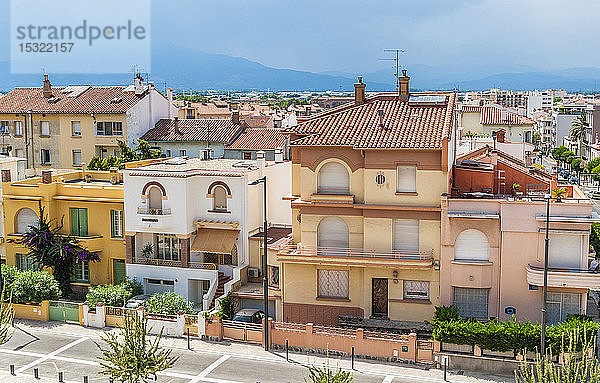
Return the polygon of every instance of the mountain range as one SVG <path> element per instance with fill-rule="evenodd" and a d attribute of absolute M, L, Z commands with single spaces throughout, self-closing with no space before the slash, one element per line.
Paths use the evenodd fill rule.
<path fill-rule="evenodd" d="M 362 75 L 368 91 L 394 90 L 394 68 L 386 68 L 371 72 L 355 73 L 332 71 L 316 73 L 298 70 L 273 68 L 248 59 L 220 54 L 211 54 L 194 49 L 171 45 L 153 46 L 152 57 L 152 66 L 149 77 L 160 90 L 166 85 L 180 91 L 185 89 L 204 90 L 212 89 L 225 90 L 278 90 L 351 91 L 358 75 Z M 531 67 L 514 65 L 510 67 L 491 65 L 467 68 L 450 65 L 436 66 L 415 64 L 405 66 L 411 78 L 411 88 L 418 90 L 445 90 L 449 89 L 472 90 L 483 90 L 493 88 L 524 90 L 554 88 L 562 88 L 572 91 L 592 91 L 600 88 L 600 68 L 591 67 L 556 70 L 541 70 Z M 52 83 L 56 85 L 79 84 L 101 85 L 132 84 L 132 74 L 50 74 Z M 10 74 L 9 62 L 0 62 L 0 90 L 7 91 L 17 86 L 41 86 L 41 74 Z"/>

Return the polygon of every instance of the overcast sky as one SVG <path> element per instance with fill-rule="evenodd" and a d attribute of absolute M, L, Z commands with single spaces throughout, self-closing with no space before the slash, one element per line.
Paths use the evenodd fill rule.
<path fill-rule="evenodd" d="M 172 43 L 209 52 L 244 57 L 270 66 L 315 71 L 370 71 L 391 65 L 377 59 L 385 56 L 384 48 L 400 48 L 409 51 L 401 57 L 402 63 L 454 67 L 472 67 L 493 66 L 497 71 L 533 68 L 538 69 L 557 69 L 582 66 L 597 66 L 600 61 L 600 51 L 597 47 L 597 18 L 600 13 L 600 1 L 570 0 L 356 0 L 152 0 L 152 43 Z M 0 30 L 8 37 L 8 12 L 0 12 Z M 1 57 L 8 58 L 8 41 L 0 39 Z"/>

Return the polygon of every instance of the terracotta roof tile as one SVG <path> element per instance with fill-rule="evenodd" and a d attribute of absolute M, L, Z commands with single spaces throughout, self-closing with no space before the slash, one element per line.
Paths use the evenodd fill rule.
<path fill-rule="evenodd" d="M 292 145 L 313 146 L 350 146 L 357 149 L 379 148 L 384 149 L 437 149 L 441 148 L 443 139 L 450 136 L 453 118 L 453 112 L 455 101 L 455 93 L 419 93 L 411 94 L 411 101 L 400 100 L 395 94 L 381 94 L 367 98 L 363 104 L 348 103 L 312 116 L 289 130 L 302 138 L 293 141 Z M 433 95 L 434 101 L 412 102 L 420 97 L 426 98 Z M 383 114 L 381 125 L 379 114 Z"/>
<path fill-rule="evenodd" d="M 175 119 L 161 119 L 155 125 L 155 127 L 146 132 L 140 139 L 153 142 L 162 141 L 167 141 L 171 142 L 176 141 L 182 142 L 201 141 L 220 142 L 226 144 L 236 137 L 241 132 L 242 126 L 234 123 L 228 119 L 179 119 L 177 123 L 179 129 L 175 129 Z"/>
<path fill-rule="evenodd" d="M 480 113 L 480 123 L 483 125 L 504 125 L 508 124 L 527 125 L 534 124 L 534 120 L 519 114 L 513 109 L 494 104 L 491 104 L 482 106 L 464 105 L 462 107 L 462 111 L 468 113 Z M 502 111 L 506 111 L 506 117 L 502 120 Z"/>
<path fill-rule="evenodd" d="M 271 149 L 282 148 L 285 144 L 285 136 L 280 129 L 272 128 L 247 128 L 244 132 L 237 137 L 232 143 L 228 145 L 228 148 L 239 149 Z"/>

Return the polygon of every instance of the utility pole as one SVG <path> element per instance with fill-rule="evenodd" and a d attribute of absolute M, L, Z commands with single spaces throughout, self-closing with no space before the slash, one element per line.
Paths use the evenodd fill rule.
<path fill-rule="evenodd" d="M 395 72 L 394 75 L 396 79 L 396 90 L 399 94 L 400 89 L 399 88 L 400 64 L 399 57 L 400 52 L 401 53 L 406 53 L 406 50 L 398 49 L 384 49 L 384 52 L 388 52 L 395 53 L 395 57 L 391 58 L 381 58 L 378 60 L 385 61 L 394 61 Z"/>

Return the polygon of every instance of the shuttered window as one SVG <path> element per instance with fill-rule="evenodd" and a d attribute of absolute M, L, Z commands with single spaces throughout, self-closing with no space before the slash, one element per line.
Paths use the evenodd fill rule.
<path fill-rule="evenodd" d="M 49 122 L 47 121 L 41 121 L 40 123 L 41 129 L 41 133 L 40 131 L 41 136 L 50 136 L 50 129 Z"/>
<path fill-rule="evenodd" d="M 488 289 L 464 288 L 454 287 L 454 294 L 453 305 L 457 307 L 460 317 L 465 318 L 488 319 Z"/>
<path fill-rule="evenodd" d="M 162 209 L 162 194 L 161 190 L 157 187 L 151 187 L 149 191 L 149 205 L 150 209 L 158 209 L 158 210 Z"/>
<path fill-rule="evenodd" d="M 454 260 L 473 261 L 489 261 L 489 245 L 488 240 L 485 234 L 478 230 L 472 229 L 468 229 L 460 233 L 456 239 L 454 248 L 455 254 Z"/>
<path fill-rule="evenodd" d="M 218 211 L 227 211 L 227 192 L 225 188 L 221 186 L 216 186 L 213 191 L 213 210 Z"/>
<path fill-rule="evenodd" d="M 318 193 L 327 194 L 350 194 L 350 181 L 347 169 L 341 164 L 337 162 L 329 162 L 321 167 L 318 176 Z"/>
<path fill-rule="evenodd" d="M 411 219 L 394 219 L 393 226 L 393 250 L 398 251 L 419 252 L 419 220 Z"/>
<path fill-rule="evenodd" d="M 549 239 L 549 267 L 562 268 L 573 268 L 577 269 L 581 267 L 582 243 L 583 236 L 575 234 L 550 234 Z"/>
<path fill-rule="evenodd" d="M 547 316 L 548 322 L 554 324 L 566 321 L 568 315 L 573 314 L 580 314 L 581 306 L 581 294 L 577 293 L 549 292 L 547 294 Z"/>
<path fill-rule="evenodd" d="M 17 233 L 26 233 L 31 225 L 37 227 L 39 223 L 38 217 L 36 213 L 31 209 L 27 208 L 23 208 L 18 212 L 16 222 L 17 229 Z"/>
<path fill-rule="evenodd" d="M 73 266 L 72 274 L 72 278 L 73 282 L 80 283 L 89 283 L 90 280 L 89 275 L 89 263 L 84 261 L 79 262 L 75 262 Z"/>
<path fill-rule="evenodd" d="M 86 208 L 70 208 L 71 218 L 71 224 L 72 232 L 71 230 L 72 235 L 82 237 L 88 237 L 88 217 Z"/>
<path fill-rule="evenodd" d="M 406 192 L 416 192 L 416 166 L 397 166 L 397 192 L 401 193 Z"/>
<path fill-rule="evenodd" d="M 325 298 L 349 298 L 349 272 L 346 270 L 318 270 L 318 296 Z"/>
<path fill-rule="evenodd" d="M 122 238 L 123 236 L 123 212 L 120 210 L 111 210 L 111 237 L 114 238 Z"/>
<path fill-rule="evenodd" d="M 349 248 L 349 230 L 347 224 L 343 219 L 336 217 L 326 217 L 320 221 L 317 231 L 317 241 L 318 247 L 343 248 Z"/>

